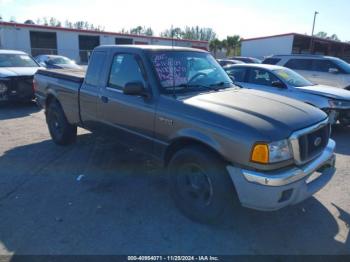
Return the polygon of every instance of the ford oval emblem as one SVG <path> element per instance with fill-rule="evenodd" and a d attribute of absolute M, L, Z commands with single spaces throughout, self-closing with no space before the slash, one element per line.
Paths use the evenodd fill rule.
<path fill-rule="evenodd" d="M 317 137 L 314 141 L 314 146 L 317 147 L 321 144 L 322 140 L 322 138 L 321 137 Z"/>

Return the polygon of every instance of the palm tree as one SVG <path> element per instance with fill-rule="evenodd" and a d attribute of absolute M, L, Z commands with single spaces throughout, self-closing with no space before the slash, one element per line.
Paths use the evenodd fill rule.
<path fill-rule="evenodd" d="M 234 56 L 237 55 L 237 49 L 240 45 L 241 41 L 241 37 L 239 35 L 236 35 L 232 36 L 227 36 L 226 42 L 226 46 L 227 54 L 225 55 L 230 56 L 232 53 Z"/>
<path fill-rule="evenodd" d="M 209 47 L 211 52 L 213 52 L 215 58 L 216 58 L 217 52 L 217 51 L 222 49 L 223 46 L 221 41 L 218 39 L 216 38 L 211 41 L 210 40 Z"/>

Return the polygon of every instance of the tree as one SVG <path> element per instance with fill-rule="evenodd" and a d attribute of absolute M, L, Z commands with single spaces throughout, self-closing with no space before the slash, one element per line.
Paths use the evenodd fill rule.
<path fill-rule="evenodd" d="M 226 50 L 226 56 L 230 56 L 231 55 L 235 56 L 240 54 L 241 38 L 239 35 L 235 35 L 233 36 L 227 36 L 226 39 L 222 40 L 221 44 L 222 48 L 225 48 Z"/>
<path fill-rule="evenodd" d="M 178 27 L 167 29 L 160 34 L 160 36 L 165 37 L 171 37 L 180 39 L 199 40 L 210 41 L 216 38 L 216 33 L 210 28 L 202 28 L 198 26 L 192 27 L 188 27 L 188 26 L 183 29 L 182 29 Z"/>
<path fill-rule="evenodd" d="M 317 37 L 331 40 L 340 41 L 340 40 L 336 34 L 332 34 L 330 37 L 326 32 L 320 31 L 322 32 L 318 32 L 315 36 Z"/>
<path fill-rule="evenodd" d="M 227 56 L 228 56 L 232 54 L 235 55 L 233 56 L 237 55 L 237 48 L 240 47 L 241 41 L 241 37 L 239 35 L 236 35 L 232 36 L 227 36 L 226 42 Z"/>
<path fill-rule="evenodd" d="M 215 38 L 216 39 L 211 40 L 209 44 L 209 48 L 211 52 L 213 52 L 215 58 L 216 58 L 217 52 L 217 51 L 222 50 L 222 43 L 219 39 Z"/>
<path fill-rule="evenodd" d="M 31 24 L 32 25 L 36 23 L 34 21 L 29 19 L 30 20 L 27 20 L 23 23 L 26 24 Z"/>
<path fill-rule="evenodd" d="M 124 33 L 128 33 L 138 35 L 142 35 L 153 36 L 154 34 L 154 32 L 152 28 L 150 27 L 147 28 L 143 26 L 138 26 L 134 28 L 129 29 L 131 30 L 129 31 L 128 31 L 124 29 L 122 29 L 123 34 Z"/>
<path fill-rule="evenodd" d="M 183 33 L 181 28 L 177 27 L 175 28 L 166 29 L 165 31 L 164 31 L 160 33 L 161 38 L 162 37 L 175 38 L 179 39 L 182 38 Z"/>
<path fill-rule="evenodd" d="M 337 41 L 341 41 L 340 40 L 336 34 L 332 34 L 329 38 L 329 39 Z"/>
<path fill-rule="evenodd" d="M 327 33 L 322 31 L 320 32 L 318 32 L 315 36 L 322 38 L 326 38 L 327 37 Z"/>

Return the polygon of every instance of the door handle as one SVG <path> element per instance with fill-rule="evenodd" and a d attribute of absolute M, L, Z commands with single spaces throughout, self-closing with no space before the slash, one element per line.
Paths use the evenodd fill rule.
<path fill-rule="evenodd" d="M 108 103 L 109 101 L 108 97 L 104 96 L 100 96 L 101 101 L 104 103 Z"/>

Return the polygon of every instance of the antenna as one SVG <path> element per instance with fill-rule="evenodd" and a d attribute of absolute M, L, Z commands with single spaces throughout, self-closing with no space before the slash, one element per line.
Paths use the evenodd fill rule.
<path fill-rule="evenodd" d="M 172 48 L 174 48 L 174 32 L 173 25 L 171 25 L 171 34 L 172 44 Z"/>
<path fill-rule="evenodd" d="M 175 81 L 175 58 L 174 53 L 171 53 L 173 57 L 172 58 L 172 71 L 173 87 L 173 97 L 176 98 Z M 173 25 L 171 25 L 171 31 L 172 45 L 172 49 L 174 49 L 174 34 Z"/>

